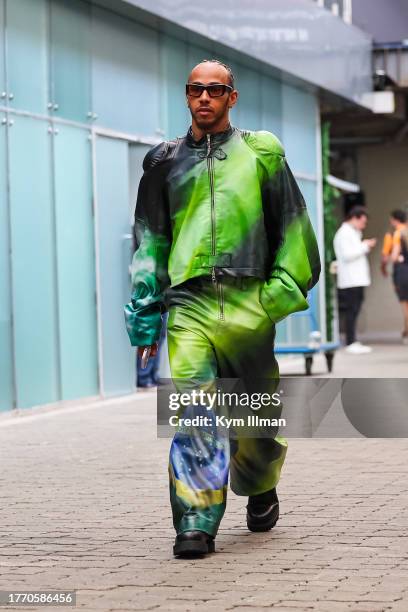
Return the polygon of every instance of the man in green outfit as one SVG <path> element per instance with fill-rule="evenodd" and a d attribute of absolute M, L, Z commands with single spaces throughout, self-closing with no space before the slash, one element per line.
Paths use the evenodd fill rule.
<path fill-rule="evenodd" d="M 319 279 L 320 263 L 316 239 L 307 214 L 305 203 L 286 161 L 282 145 L 271 132 L 241 130 L 230 125 L 229 112 L 239 99 L 231 69 L 217 60 L 204 60 L 192 69 L 186 87 L 186 99 L 193 120 L 187 136 L 156 145 L 145 157 L 135 213 L 135 229 L 138 247 L 134 257 L 131 301 L 125 308 L 126 325 L 132 345 L 138 347 L 141 354 L 147 346 L 155 353 L 164 311 L 169 310 L 167 332 L 172 381 L 184 381 L 192 387 L 223 379 L 278 379 L 278 369 L 274 354 L 275 324 L 291 313 L 308 308 L 307 293 Z M 232 491 L 248 498 L 247 525 L 251 531 L 268 531 L 279 518 L 279 504 L 276 489 L 287 448 L 287 441 L 281 436 L 258 437 L 243 436 L 231 441 L 214 427 L 177 430 L 171 445 L 169 467 L 171 507 L 177 535 L 173 551 L 176 556 L 191 556 L 213 552 L 215 537 L 225 509 L 229 473 Z"/>

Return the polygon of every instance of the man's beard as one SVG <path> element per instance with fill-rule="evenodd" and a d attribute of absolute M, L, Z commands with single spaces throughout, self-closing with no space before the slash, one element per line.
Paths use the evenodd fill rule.
<path fill-rule="evenodd" d="M 195 120 L 197 126 L 201 129 L 211 129 L 216 123 L 220 121 L 225 114 L 227 108 L 228 102 L 226 102 L 224 108 L 216 115 L 213 113 L 206 119 L 200 117 L 199 113 L 191 113 Z M 191 112 L 191 108 L 190 111 Z"/>
<path fill-rule="evenodd" d="M 201 129 L 211 129 L 217 122 L 219 118 L 217 117 L 212 116 L 212 118 L 204 119 L 200 119 L 198 114 L 198 118 L 196 115 L 195 117 L 195 121 L 197 126 Z"/>

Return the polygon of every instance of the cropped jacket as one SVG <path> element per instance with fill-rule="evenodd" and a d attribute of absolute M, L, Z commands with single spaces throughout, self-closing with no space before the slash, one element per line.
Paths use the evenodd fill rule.
<path fill-rule="evenodd" d="M 148 152 L 143 163 L 144 174 L 140 182 L 135 212 L 136 251 L 132 263 L 132 298 L 125 308 L 125 320 L 131 344 L 137 346 L 152 345 L 160 336 L 161 316 L 165 310 L 165 293 L 167 288 L 176 286 L 194 277 L 209 276 L 216 284 L 224 276 L 245 276 L 258 277 L 264 281 L 260 294 L 260 300 L 272 322 L 276 323 L 291 313 L 308 308 L 307 293 L 317 281 L 320 273 L 320 262 L 316 238 L 309 219 L 304 199 L 287 163 L 282 145 L 272 133 L 265 131 L 244 131 L 231 126 L 226 131 L 206 135 L 198 141 L 194 140 L 191 127 L 185 137 L 161 143 Z"/>

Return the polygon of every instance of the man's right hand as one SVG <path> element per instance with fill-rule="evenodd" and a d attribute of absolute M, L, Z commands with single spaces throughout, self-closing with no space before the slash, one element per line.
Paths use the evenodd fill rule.
<path fill-rule="evenodd" d="M 363 243 L 367 245 L 370 250 L 375 247 L 376 243 L 377 243 L 377 239 L 375 238 L 370 238 L 372 239 L 367 239 L 363 240 Z"/>
<path fill-rule="evenodd" d="M 152 357 L 156 355 L 158 351 L 158 343 L 155 343 L 150 347 L 151 349 L 150 357 Z M 139 346 L 138 349 L 138 354 L 141 359 L 143 355 L 143 353 L 145 348 L 149 348 L 145 346 Z"/>

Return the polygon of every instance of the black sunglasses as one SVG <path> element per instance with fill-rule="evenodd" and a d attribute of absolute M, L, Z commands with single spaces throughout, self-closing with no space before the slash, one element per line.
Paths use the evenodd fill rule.
<path fill-rule="evenodd" d="M 225 84 L 218 83 L 206 85 L 199 84 L 193 83 L 186 83 L 186 95 L 197 98 L 201 96 L 204 91 L 207 91 L 210 97 L 220 97 L 224 95 L 226 91 L 231 92 L 233 91 L 233 87 Z"/>

